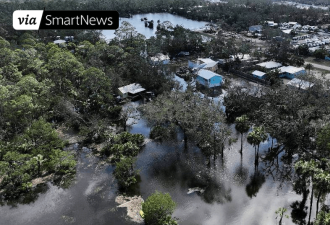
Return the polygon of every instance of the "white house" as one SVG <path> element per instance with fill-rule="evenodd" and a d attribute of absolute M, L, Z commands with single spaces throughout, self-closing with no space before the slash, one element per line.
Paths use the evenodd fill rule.
<path fill-rule="evenodd" d="M 252 72 L 252 75 L 257 78 L 261 79 L 265 79 L 266 75 L 267 74 L 261 71 L 256 70 Z"/>
<path fill-rule="evenodd" d="M 283 64 L 272 61 L 267 61 L 269 62 L 265 62 L 257 64 L 256 65 L 260 67 L 264 68 L 268 70 L 275 69 L 281 67 L 282 65 Z"/>

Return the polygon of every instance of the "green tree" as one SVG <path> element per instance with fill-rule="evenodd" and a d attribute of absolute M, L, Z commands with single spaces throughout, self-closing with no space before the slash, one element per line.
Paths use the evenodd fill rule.
<path fill-rule="evenodd" d="M 290 217 L 287 215 L 285 215 L 285 212 L 288 210 L 285 208 L 280 208 L 274 212 L 278 215 L 279 219 L 279 225 L 282 225 L 282 220 L 284 215 L 287 219 L 288 218 Z"/>
<path fill-rule="evenodd" d="M 240 116 L 242 117 L 238 117 L 235 119 L 236 127 L 235 125 L 236 130 L 238 130 L 240 132 L 241 136 L 241 153 L 242 155 L 243 147 L 243 133 L 246 133 L 249 129 L 250 126 L 249 125 L 248 117 L 245 115 Z"/>
<path fill-rule="evenodd" d="M 168 225 L 177 224 L 174 219 L 171 218 L 171 216 L 174 211 L 176 207 L 176 203 L 171 198 L 170 194 L 166 193 L 164 194 L 157 191 L 156 192 L 149 196 L 146 201 L 142 204 L 142 210 L 144 214 L 144 220 L 146 225 Z"/>
<path fill-rule="evenodd" d="M 131 185 L 136 183 L 137 181 L 136 177 L 138 173 L 138 172 L 134 170 L 133 164 L 135 163 L 135 159 L 131 157 L 125 157 L 115 164 L 116 167 L 114 171 L 114 175 L 117 180 L 120 187 L 125 189 L 129 187 Z"/>

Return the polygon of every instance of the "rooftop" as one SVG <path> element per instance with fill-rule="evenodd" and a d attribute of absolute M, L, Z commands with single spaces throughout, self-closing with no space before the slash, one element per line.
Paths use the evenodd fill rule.
<path fill-rule="evenodd" d="M 267 74 L 261 71 L 255 70 L 255 71 L 251 73 L 254 75 L 260 77 L 265 76 L 263 75 Z"/>
<path fill-rule="evenodd" d="M 135 94 L 141 92 L 145 90 L 140 84 L 136 83 L 134 83 L 121 87 L 117 88 L 124 94 L 126 93 Z"/>
<path fill-rule="evenodd" d="M 289 86 L 290 86 L 298 88 L 305 90 L 306 90 L 311 87 L 315 85 L 314 84 L 310 82 L 302 80 L 295 78 L 293 79 L 286 84 Z"/>
<path fill-rule="evenodd" d="M 304 67 L 297 68 L 299 67 L 289 66 L 284 66 L 279 68 L 280 73 L 288 73 L 293 74 L 299 72 L 306 69 L 302 68 Z"/>
<path fill-rule="evenodd" d="M 211 71 L 203 69 L 201 69 L 200 71 L 199 69 L 198 76 L 199 76 L 207 80 L 208 80 L 213 77 L 216 76 L 222 77 L 222 76 Z"/>
<path fill-rule="evenodd" d="M 272 61 L 267 61 L 269 62 L 265 62 L 257 64 L 258 66 L 263 67 L 267 69 L 271 69 L 281 67 L 282 65 L 283 64 Z"/>

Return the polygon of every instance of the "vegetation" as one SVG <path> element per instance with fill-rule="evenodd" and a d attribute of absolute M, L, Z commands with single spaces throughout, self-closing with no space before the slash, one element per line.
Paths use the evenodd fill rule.
<path fill-rule="evenodd" d="M 176 203 L 172 200 L 171 196 L 167 193 L 164 194 L 157 191 L 156 192 L 149 196 L 146 200 L 142 205 L 142 210 L 144 214 L 144 220 L 146 225 L 174 225 L 178 223 L 175 220 L 171 218 L 173 212 L 176 206 Z"/>

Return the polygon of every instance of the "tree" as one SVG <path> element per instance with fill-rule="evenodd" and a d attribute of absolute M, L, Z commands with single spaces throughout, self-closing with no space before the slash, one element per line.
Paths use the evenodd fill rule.
<path fill-rule="evenodd" d="M 241 153 L 242 155 L 243 143 L 243 133 L 247 132 L 249 130 L 249 126 L 248 117 L 245 115 L 240 116 L 242 117 L 237 117 L 235 121 L 236 125 L 235 128 L 240 132 L 241 136 Z"/>
<path fill-rule="evenodd" d="M 255 164 L 257 168 L 258 163 L 258 159 L 259 149 L 260 143 L 266 140 L 267 138 L 267 134 L 264 127 L 262 126 L 258 127 L 253 127 L 253 129 L 248 135 L 247 139 L 253 146 L 254 144 L 255 150 Z"/>
<path fill-rule="evenodd" d="M 177 224 L 174 219 L 171 218 L 171 216 L 174 211 L 176 207 L 176 203 L 171 198 L 170 194 L 166 193 L 164 194 L 157 191 L 156 192 L 149 196 L 146 201 L 142 204 L 142 210 L 144 214 L 144 220 L 146 225 L 168 225 Z"/>
<path fill-rule="evenodd" d="M 329 212 L 322 210 L 317 214 L 317 215 L 316 219 L 314 223 L 314 225 L 330 225 L 330 212 Z"/>
<path fill-rule="evenodd" d="M 287 215 L 285 215 L 285 212 L 288 210 L 285 208 L 280 208 L 274 212 L 279 216 L 279 225 L 282 225 L 282 220 L 284 215 L 287 219 L 288 218 L 290 217 Z"/>
<path fill-rule="evenodd" d="M 134 170 L 133 165 L 134 164 L 136 159 L 135 159 L 131 157 L 125 157 L 115 164 L 116 167 L 114 171 L 114 175 L 117 180 L 120 187 L 125 189 L 129 187 L 131 185 L 137 182 L 136 177 L 138 173 L 138 172 Z"/>
<path fill-rule="evenodd" d="M 306 63 L 305 70 L 306 68 L 309 72 L 310 75 L 310 71 L 315 67 L 310 63 L 308 63 L 307 65 Z"/>

